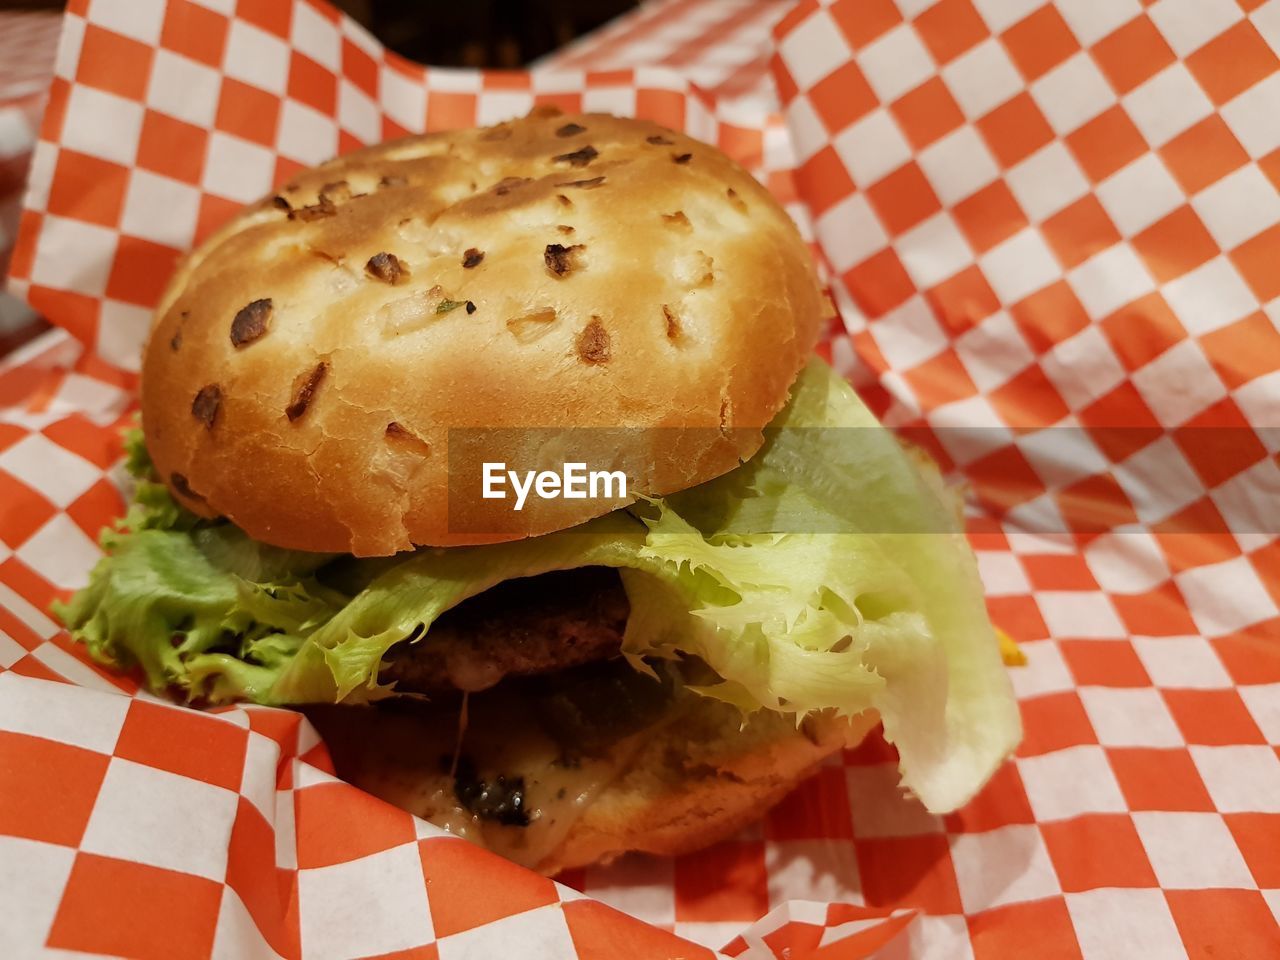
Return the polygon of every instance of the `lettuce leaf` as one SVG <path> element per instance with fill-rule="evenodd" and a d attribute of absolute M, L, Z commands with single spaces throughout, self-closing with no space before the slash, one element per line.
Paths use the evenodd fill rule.
<path fill-rule="evenodd" d="M 965 802 L 1016 744 L 1020 733 L 1017 711 L 986 613 L 975 565 L 954 508 L 931 465 L 922 465 L 879 425 L 844 381 L 816 360 L 800 376 L 788 405 L 770 427 L 764 449 L 734 472 L 664 500 L 651 500 L 562 532 L 519 542 L 444 550 L 425 548 L 389 561 L 299 553 L 257 544 L 231 525 L 199 520 L 173 501 L 136 448 L 129 463 L 143 475 L 130 513 L 103 541 L 108 554 L 95 569 L 89 585 L 58 611 L 73 632 L 104 663 L 141 668 L 150 686 L 208 703 L 247 698 L 262 703 L 367 702 L 396 693 L 378 678 L 381 658 L 397 642 L 431 643 L 431 623 L 448 609 L 504 580 L 593 564 L 619 568 L 632 605 L 622 651 L 639 670 L 651 659 L 697 656 L 721 679 L 699 690 L 748 711 L 768 709 L 801 718 L 817 710 L 852 715 L 876 708 L 900 753 L 903 781 L 933 811 L 951 810 Z"/>
<path fill-rule="evenodd" d="M 801 529 L 845 532 L 785 535 L 787 540 L 828 542 L 833 558 L 829 565 L 791 568 L 805 580 L 852 604 L 861 626 L 851 635 L 866 648 L 862 663 L 885 683 L 870 699 L 882 717 L 886 738 L 897 745 L 903 781 L 932 811 L 951 810 L 963 804 L 1021 739 L 1020 717 L 987 613 L 974 557 L 962 531 L 959 508 L 928 458 L 905 449 L 875 419 L 844 381 L 814 361 L 797 382 L 789 404 L 772 423 L 764 450 L 737 471 L 672 498 L 677 509 L 696 515 L 717 514 L 721 530 Z M 775 578 L 790 568 L 775 544 L 759 564 Z M 882 562 L 898 573 L 877 585 L 866 572 Z M 859 570 L 847 554 L 862 554 L 864 565 Z"/>

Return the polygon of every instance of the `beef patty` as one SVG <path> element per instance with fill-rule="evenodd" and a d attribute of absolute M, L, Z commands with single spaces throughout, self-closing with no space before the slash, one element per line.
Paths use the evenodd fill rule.
<path fill-rule="evenodd" d="M 442 615 L 421 639 L 392 646 L 384 658 L 379 680 L 385 682 L 396 681 L 399 692 L 439 693 L 451 690 L 478 691 L 492 686 L 505 677 L 541 674 L 618 655 L 630 605 L 616 569 L 588 567 L 507 581 L 467 600 Z"/>

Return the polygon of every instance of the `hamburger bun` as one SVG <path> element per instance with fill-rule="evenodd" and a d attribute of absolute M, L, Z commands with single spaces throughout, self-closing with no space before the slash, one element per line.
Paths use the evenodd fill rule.
<path fill-rule="evenodd" d="M 606 863 L 629 851 L 673 856 L 707 847 L 757 820 L 832 754 L 856 746 L 879 721 L 873 710 L 849 719 L 814 714 L 797 727 L 796 719 L 762 710 L 745 718 L 735 707 L 685 691 L 653 724 L 563 768 L 539 730 L 512 726 L 511 715 L 525 707 L 518 699 L 473 710 L 467 732 L 467 755 L 482 769 L 505 769 L 525 778 L 526 795 L 537 813 L 528 826 L 483 822 L 460 809 L 448 760 L 456 749 L 457 717 L 432 707 L 311 707 L 305 711 L 323 738 L 339 776 L 363 790 L 546 875 L 596 863 Z"/>
<path fill-rule="evenodd" d="M 708 711 L 709 739 L 699 741 L 671 728 L 647 743 L 643 751 L 624 776 L 606 786 L 569 831 L 563 842 L 535 866 L 548 876 L 567 869 L 611 861 L 627 851 L 672 856 L 693 852 L 722 840 L 758 821 L 830 756 L 857 746 L 878 723 L 878 716 L 870 711 L 848 721 L 819 715 L 797 729 L 793 718 L 760 712 L 740 730 L 741 717 L 728 710 Z"/>
<path fill-rule="evenodd" d="M 375 557 L 421 546 L 510 539 L 562 530 L 624 505 L 627 500 L 530 500 L 497 534 L 470 529 L 467 502 L 450 496 L 450 429 L 619 427 L 618 462 L 643 465 L 643 494 L 667 494 L 720 475 L 755 453 L 830 312 L 805 245 L 787 214 L 747 173 L 717 149 L 647 122 L 601 115 L 535 114 L 494 127 L 414 137 L 363 149 L 298 175 L 278 192 L 240 214 L 182 263 L 161 300 L 142 362 L 142 412 L 149 450 L 159 473 L 183 505 L 205 517 L 225 516 L 256 540 L 289 548 Z"/>

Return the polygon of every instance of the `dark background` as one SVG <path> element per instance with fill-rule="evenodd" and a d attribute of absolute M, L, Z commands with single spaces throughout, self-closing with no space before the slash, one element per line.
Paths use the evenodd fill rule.
<path fill-rule="evenodd" d="M 337 5 L 371 29 L 390 49 L 419 62 L 442 65 L 516 68 L 561 46 L 636 5 L 634 0 L 423 0 L 338 0 Z"/>
<path fill-rule="evenodd" d="M 419 62 L 438 65 L 507 68 L 519 67 L 590 31 L 638 4 L 631 0 L 416 0 L 329 0 L 367 27 L 390 49 Z M 63 4 L 54 0 L 0 0 L 0 9 L 59 9 Z"/>

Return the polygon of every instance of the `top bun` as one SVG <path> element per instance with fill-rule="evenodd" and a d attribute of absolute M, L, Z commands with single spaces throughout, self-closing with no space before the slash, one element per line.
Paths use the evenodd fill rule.
<path fill-rule="evenodd" d="M 300 174 L 278 194 L 246 209 L 180 265 L 157 310 L 142 367 L 142 412 L 147 444 L 157 470 L 184 505 L 205 516 L 225 516 L 259 541 L 297 549 L 381 556 L 412 548 L 538 535 L 579 524 L 626 501 L 529 499 L 498 533 L 479 533 L 456 489 L 450 505 L 449 430 L 456 428 L 611 427 L 609 452 L 630 465 L 643 460 L 643 494 L 671 493 L 722 474 L 755 453 L 830 312 L 805 245 L 787 214 L 744 170 L 715 148 L 647 122 L 595 114 L 571 116 L 539 111 L 494 127 L 412 137 L 355 152 Z M 505 443 L 520 444 L 519 429 L 491 441 L 485 460 Z"/>

